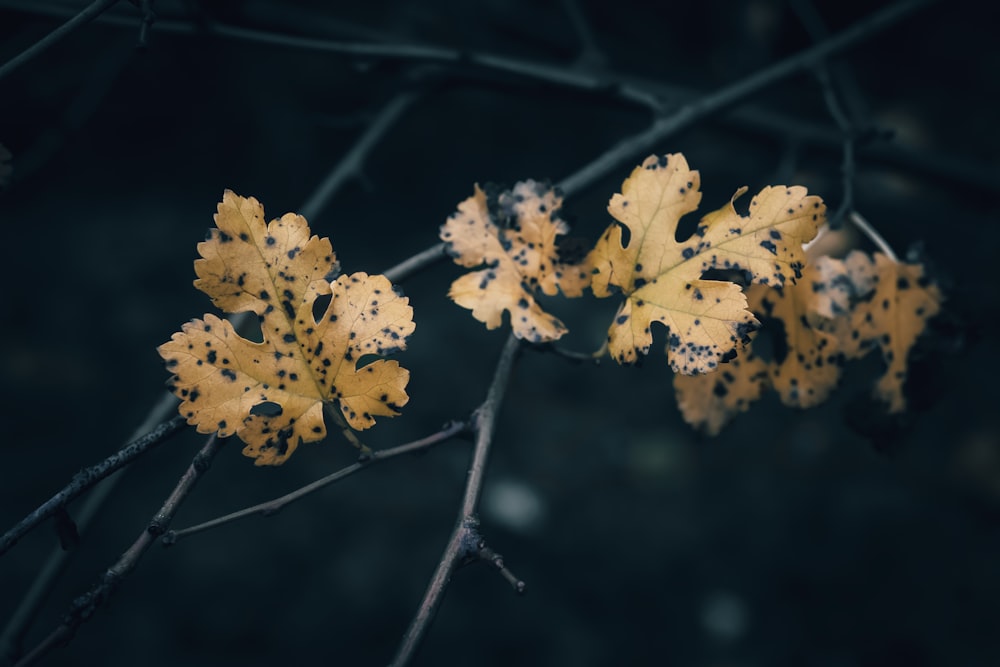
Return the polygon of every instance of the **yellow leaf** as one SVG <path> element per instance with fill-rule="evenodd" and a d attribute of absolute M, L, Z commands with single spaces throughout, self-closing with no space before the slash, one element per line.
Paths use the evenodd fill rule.
<path fill-rule="evenodd" d="M 517 183 L 512 190 L 501 194 L 492 212 L 484 192 L 476 185 L 473 196 L 459 204 L 458 209 L 441 228 L 440 235 L 457 264 L 467 267 L 485 267 L 462 276 L 453 282 L 449 295 L 457 304 L 472 311 L 473 316 L 491 329 L 500 327 L 505 310 L 510 315 L 513 334 L 519 338 L 533 342 L 554 341 L 568 331 L 559 319 L 545 312 L 535 300 L 538 292 L 553 296 L 561 290 L 566 296 L 580 296 L 589 281 L 589 272 L 584 265 L 563 263 L 558 255 L 557 237 L 568 233 L 568 225 L 556 216 L 563 200 L 553 189 L 530 180 Z"/>
<path fill-rule="evenodd" d="M 839 337 L 830 331 L 826 313 L 837 313 L 843 319 L 849 314 L 843 262 L 824 257 L 803 269 L 801 279 L 782 288 L 772 288 L 757 284 L 748 289 L 748 305 L 764 324 L 765 332 L 758 332 L 748 347 L 714 373 L 695 376 L 674 375 L 674 383 L 678 404 L 685 421 L 711 435 L 716 435 L 732 418 L 744 411 L 770 387 L 777 391 L 785 405 L 801 408 L 813 407 L 825 401 L 839 382 L 843 357 Z M 762 354 L 759 347 L 772 343 Z"/>
<path fill-rule="evenodd" d="M 609 227 L 590 254 L 593 294 L 603 298 L 618 290 L 626 296 L 608 332 L 608 352 L 620 363 L 633 363 L 648 352 L 652 341 L 651 324 L 658 321 L 667 328 L 667 357 L 673 371 L 687 375 L 714 370 L 723 359 L 731 357 L 758 325 L 738 284 L 700 277 L 710 268 L 747 271 L 755 283 L 780 286 L 800 276 L 804 261 L 802 244 L 813 238 L 826 213 L 822 201 L 799 186 L 765 188 L 751 200 L 749 216 L 739 216 L 732 203 L 704 217 L 689 239 L 679 242 L 674 239 L 681 216 L 696 209 L 700 199 L 698 172 L 690 170 L 682 154 L 649 157 L 623 182 L 622 193 L 613 195 L 608 210 L 617 221 Z M 733 199 L 745 192 L 742 188 Z"/>
<path fill-rule="evenodd" d="M 821 256 L 803 270 L 802 280 L 780 289 L 754 285 L 748 290 L 749 305 L 765 323 L 766 339 L 774 342 L 772 348 L 762 352 L 760 332 L 744 351 L 712 375 L 673 377 L 680 411 L 687 422 L 712 436 L 770 387 L 778 392 L 784 405 L 808 409 L 826 400 L 839 381 L 843 361 L 863 356 L 878 347 L 888 368 L 875 385 L 875 397 L 885 403 L 890 413 L 905 410 L 904 385 L 907 355 L 929 319 L 939 311 L 942 297 L 938 288 L 925 279 L 920 265 L 897 263 L 879 253 L 873 258 L 860 251 L 852 251 L 843 261 Z"/>
<path fill-rule="evenodd" d="M 857 303 L 851 319 L 851 337 L 858 343 L 857 357 L 873 347 L 879 349 L 887 368 L 876 384 L 875 397 L 886 404 L 890 413 L 902 412 L 907 407 L 903 389 L 907 371 L 907 359 L 910 351 L 930 318 L 939 312 L 943 297 L 938 287 L 925 278 L 922 265 L 896 262 L 881 253 L 875 253 L 874 258 L 868 258 L 865 254 L 855 251 L 845 261 L 852 267 L 851 276 L 859 294 L 865 295 L 865 300 Z"/>
<path fill-rule="evenodd" d="M 674 374 L 673 381 L 678 407 L 685 421 L 710 436 L 716 436 L 733 417 L 747 410 L 754 401 L 758 400 L 768 385 L 768 373 L 766 364 L 749 349 L 710 374 L 692 375 Z"/>
<path fill-rule="evenodd" d="M 246 199 L 227 191 L 216 215 L 217 226 L 198 248 L 203 258 L 195 262 L 197 286 L 226 312 L 253 311 L 258 315 L 264 340 L 258 344 L 240 337 L 229 322 L 210 314 L 188 323 L 157 349 L 174 375 L 171 381 L 174 393 L 182 400 L 179 410 L 200 432 L 239 436 L 246 444 L 243 452 L 261 466 L 282 464 L 301 443 L 321 440 L 327 435 L 322 413 L 324 403 L 334 403 L 352 428 L 362 430 L 374 425 L 374 416 L 393 416 L 408 399 L 405 388 L 410 374 L 396 362 L 377 359 L 359 367 L 358 362 L 368 355 L 384 356 L 405 348 L 406 337 L 414 331 L 411 307 L 384 276 L 361 273 L 336 278 L 337 268 L 329 240 L 311 236 L 305 218 L 290 213 L 265 225 L 263 207 L 253 198 Z M 329 294 L 330 301 L 322 315 L 313 314 L 316 299 Z"/>

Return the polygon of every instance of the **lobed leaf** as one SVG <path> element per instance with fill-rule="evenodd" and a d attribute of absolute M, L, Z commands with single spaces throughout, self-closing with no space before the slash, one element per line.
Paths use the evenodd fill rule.
<path fill-rule="evenodd" d="M 784 405 L 806 409 L 825 401 L 838 383 L 844 361 L 863 356 L 873 349 L 879 349 L 887 368 L 875 385 L 875 398 L 885 403 L 889 413 L 905 410 L 904 386 L 908 353 L 930 318 L 940 310 L 941 294 L 924 276 L 921 265 L 898 263 L 879 253 L 872 257 L 854 250 L 843 260 L 820 256 L 803 270 L 802 280 L 784 288 L 770 288 L 754 284 L 749 291 L 750 306 L 765 324 L 763 339 L 759 334 L 738 356 L 712 376 L 674 376 L 679 409 L 687 422 L 711 435 L 717 434 L 726 423 L 760 397 L 767 387 L 777 391 Z M 770 341 L 772 346 L 761 349 L 762 341 Z"/>
<path fill-rule="evenodd" d="M 196 261 L 197 286 L 229 313 L 248 309 L 258 314 L 263 340 L 257 344 L 238 335 L 229 322 L 210 314 L 190 322 L 157 349 L 174 375 L 170 386 L 181 400 L 180 413 L 203 434 L 217 431 L 222 436 L 237 435 L 247 444 L 242 453 L 254 458 L 257 465 L 283 464 L 300 443 L 322 440 L 326 434 L 322 405 L 335 404 L 349 426 L 360 431 L 374 425 L 374 416 L 393 416 L 408 399 L 405 389 L 410 374 L 396 362 L 377 359 L 359 366 L 373 355 L 384 356 L 405 348 L 407 338 L 414 330 L 411 307 L 384 276 L 357 273 L 330 281 L 338 270 L 329 241 L 312 236 L 304 218 L 289 213 L 265 226 L 260 202 L 226 192 L 208 241 L 198 245 L 203 259 Z M 329 294 L 330 300 L 322 314 L 315 313 L 317 297 Z"/>
<path fill-rule="evenodd" d="M 676 241 L 679 218 L 697 208 L 700 198 L 698 172 L 691 170 L 682 154 L 650 156 L 623 182 L 622 192 L 613 196 L 607 209 L 617 221 L 607 228 L 588 258 L 593 268 L 592 289 L 601 298 L 620 290 L 626 297 L 608 331 L 608 350 L 619 363 L 634 363 L 647 354 L 652 342 L 651 323 L 658 322 L 667 328 L 667 358 L 676 373 L 695 374 L 711 371 L 749 341 L 749 335 L 759 324 L 749 310 L 741 288 L 734 282 L 701 278 L 708 269 L 746 271 L 753 282 L 780 286 L 800 276 L 804 263 L 803 243 L 813 238 L 826 213 L 821 200 L 800 187 L 766 187 L 751 200 L 749 216 L 739 216 L 732 203 L 703 217 L 690 239 Z"/>
<path fill-rule="evenodd" d="M 562 197 L 550 187 L 529 180 L 516 184 L 512 190 L 501 193 L 492 212 L 484 191 L 475 185 L 473 196 L 462 202 L 441 228 L 440 234 L 455 262 L 464 267 L 484 267 L 457 278 L 450 287 L 449 296 L 457 304 L 472 311 L 472 316 L 491 329 L 499 328 L 505 312 L 509 313 L 513 334 L 519 338 L 533 342 L 554 341 L 568 331 L 559 319 L 543 310 L 536 299 L 539 293 L 554 295 L 561 291 L 568 297 L 580 296 L 589 282 L 589 273 L 584 265 L 562 262 L 556 240 L 568 232 L 568 225 L 557 216 Z"/>

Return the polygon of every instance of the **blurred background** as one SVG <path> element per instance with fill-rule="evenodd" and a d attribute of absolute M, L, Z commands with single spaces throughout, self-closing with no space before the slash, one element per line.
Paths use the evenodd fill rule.
<path fill-rule="evenodd" d="M 438 226 L 478 184 L 566 178 L 653 121 L 653 111 L 626 91 L 646 90 L 664 113 L 738 82 L 889 5 L 821 0 L 709 0 L 699 3 L 458 1 L 353 3 L 159 0 L 142 49 L 140 8 L 125 1 L 0 80 L 2 254 L 7 285 L 0 293 L 0 526 L 4 531 L 88 466 L 121 447 L 162 397 L 167 374 L 155 349 L 186 321 L 213 308 L 193 286 L 192 264 L 224 188 L 261 199 L 269 218 L 308 208 L 312 231 L 330 238 L 345 271 L 381 271 L 436 243 Z M 948 296 L 945 309 L 911 358 L 910 413 L 902 419 L 882 419 L 867 396 L 880 364 L 871 358 L 850 366 L 834 399 L 808 412 L 789 410 L 770 395 L 715 438 L 702 438 L 682 422 L 674 401 L 669 370 L 658 348 L 641 368 L 576 365 L 556 356 L 527 350 L 517 366 L 501 414 L 483 502 L 483 532 L 529 589 L 522 598 L 486 566 L 458 571 L 415 665 L 956 666 L 1000 665 L 1000 447 L 995 403 L 998 221 L 1000 60 L 987 3 L 954 2 L 926 7 L 831 60 L 829 70 L 858 138 L 852 202 L 901 255 L 917 243 Z M 362 472 L 266 519 L 250 518 L 149 552 L 106 607 L 41 664 L 161 665 L 386 664 L 419 602 L 458 512 L 471 446 L 455 441 Z M 607 201 L 646 154 L 682 151 L 703 179 L 702 211 L 722 206 L 738 187 L 795 182 L 824 197 L 833 211 L 843 202 L 841 133 L 814 74 L 805 70 L 638 152 L 566 201 L 562 214 L 588 244 L 608 225 Z M 410 404 L 364 436 L 373 447 L 392 447 L 465 417 L 482 401 L 506 333 L 487 330 L 444 296 L 459 267 L 442 262 L 405 280 L 418 328 L 400 362 L 411 370 Z M 32 648 L 142 531 L 204 440 L 189 428 L 130 467 L 80 541 L 20 643 Z M 256 468 L 228 441 L 174 521 L 181 528 L 286 493 L 355 460 L 350 444 L 333 437 L 301 448 L 279 469 Z M 6 62 L 78 12 L 85 3 L 0 0 L 0 63 Z M 0 575 L 0 626 L 5 625 L 59 539 L 48 523 L 4 555 Z M 616 304 L 589 299 L 546 302 L 570 327 L 565 346 L 585 352 L 598 347 Z M 314 193 L 375 122 L 379 130 L 359 167 L 322 202 Z M 482 65 L 486 54 L 539 65 L 521 73 Z M 431 60 L 395 47 L 439 48 Z M 374 45 L 351 52 L 330 43 Z"/>

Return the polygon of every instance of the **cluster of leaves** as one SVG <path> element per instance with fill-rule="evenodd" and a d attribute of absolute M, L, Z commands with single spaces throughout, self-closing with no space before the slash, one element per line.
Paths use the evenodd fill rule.
<path fill-rule="evenodd" d="M 886 369 L 876 383 L 873 394 L 892 413 L 902 412 L 906 406 L 904 391 L 908 354 L 930 318 L 940 310 L 941 296 L 939 289 L 926 278 L 922 265 L 896 262 L 880 252 L 873 256 L 854 249 L 842 260 L 820 255 L 804 269 L 801 281 L 781 289 L 754 285 L 747 290 L 750 306 L 760 319 L 770 325 L 770 336 L 763 338 L 764 351 L 756 350 L 760 339 L 755 339 L 726 369 L 713 376 L 675 376 L 674 385 L 679 406 L 686 421 L 715 436 L 733 416 L 744 410 L 769 387 L 776 391 L 785 405 L 801 408 L 813 407 L 826 400 L 838 383 L 844 362 L 878 351 Z"/>
<path fill-rule="evenodd" d="M 633 170 L 607 208 L 614 220 L 587 254 L 570 261 L 560 244 L 570 228 L 558 215 L 563 199 L 552 187 L 529 180 L 490 196 L 477 186 L 439 230 L 455 263 L 473 270 L 454 280 L 448 295 L 490 329 L 501 326 L 506 312 L 515 337 L 534 343 L 554 342 L 568 333 L 563 321 L 542 309 L 540 296 L 580 297 L 588 287 L 599 298 L 618 296 L 622 301 L 609 327 L 605 349 L 620 364 L 635 364 L 650 352 L 655 322 L 662 327 L 680 413 L 693 425 L 712 435 L 771 387 L 787 405 L 804 408 L 823 402 L 837 384 L 843 363 L 879 349 L 887 367 L 874 392 L 892 413 L 903 410 L 907 355 L 930 317 L 938 312 L 942 294 L 925 278 L 922 266 L 853 251 L 844 258 L 810 257 L 805 247 L 825 224 L 825 204 L 800 186 L 769 186 L 752 196 L 746 216 L 737 212 L 733 202 L 747 191 L 741 188 L 726 205 L 703 216 L 687 239 L 677 239 L 680 218 L 698 208 L 700 179 L 681 154 L 651 156 Z M 408 371 L 381 357 L 403 349 L 414 327 L 409 303 L 383 275 L 341 275 L 329 240 L 311 236 L 305 218 L 289 213 L 265 225 L 261 203 L 226 192 L 207 240 L 199 245 L 195 284 L 223 311 L 256 313 L 264 340 L 258 343 L 240 337 L 229 322 L 210 314 L 188 323 L 158 350 L 174 375 L 170 385 L 181 400 L 180 411 L 200 432 L 239 436 L 258 465 L 282 464 L 299 444 L 325 438 L 324 407 L 345 433 L 370 427 L 376 416 L 393 416 L 407 400 Z M 770 336 L 756 336 L 763 323 L 769 324 Z"/>
<path fill-rule="evenodd" d="M 493 208 L 479 187 L 442 228 L 441 236 L 459 265 L 481 268 L 456 280 L 449 295 L 491 329 L 500 325 L 504 310 L 509 313 L 514 334 L 532 342 L 555 341 L 567 332 L 561 321 L 541 309 L 535 299 L 538 293 L 580 296 L 587 286 L 596 297 L 624 297 L 609 327 L 606 349 L 617 362 L 632 365 L 647 355 L 653 342 L 653 323 L 662 324 L 679 407 L 686 421 L 712 435 L 771 387 L 787 405 L 807 409 L 825 400 L 838 382 L 843 363 L 878 348 L 887 367 L 874 392 L 892 413 L 905 409 L 904 387 L 907 355 L 930 317 L 938 312 L 942 294 L 925 277 L 921 266 L 854 251 L 842 260 L 824 256 L 810 257 L 804 248 L 825 224 L 825 204 L 800 186 L 766 186 L 750 200 L 748 215 L 739 215 L 733 202 L 747 191 L 741 188 L 727 205 L 704 216 L 686 240 L 676 239 L 681 217 L 696 210 L 701 199 L 699 173 L 690 169 L 683 155 L 649 156 L 624 182 L 607 207 L 614 220 L 582 263 L 562 263 L 554 241 L 569 229 L 558 217 L 559 194 L 530 180 L 500 194 Z M 761 354 L 754 345 L 762 322 L 771 323 L 769 341 L 780 353 Z"/>

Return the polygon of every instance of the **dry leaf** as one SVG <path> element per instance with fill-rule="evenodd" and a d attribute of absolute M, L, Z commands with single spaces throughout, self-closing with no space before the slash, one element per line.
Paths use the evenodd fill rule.
<path fill-rule="evenodd" d="M 561 290 L 568 297 L 580 296 L 589 279 L 589 272 L 584 265 L 562 263 L 557 246 L 557 237 L 568 233 L 568 225 L 557 217 L 562 197 L 550 187 L 529 180 L 515 184 L 513 189 L 500 194 L 496 207 L 491 210 L 486 194 L 476 185 L 473 196 L 460 203 L 457 210 L 441 228 L 440 234 L 455 262 L 464 267 L 485 267 L 463 275 L 452 283 L 449 295 L 457 304 L 472 311 L 473 316 L 491 329 L 499 327 L 505 311 L 509 313 L 513 332 L 517 337 L 532 342 L 554 341 L 568 331 L 558 318 L 545 312 L 535 299 L 538 294 L 555 295 Z"/>
<path fill-rule="evenodd" d="M 709 268 L 748 271 L 753 282 L 781 286 L 801 275 L 804 259 L 802 244 L 814 237 L 826 211 L 822 201 L 801 187 L 766 187 L 751 200 L 749 216 L 739 216 L 732 203 L 704 217 L 690 238 L 679 243 L 674 239 L 680 217 L 696 209 L 700 200 L 698 172 L 690 170 L 682 154 L 649 157 L 624 181 L 621 193 L 613 196 L 608 210 L 617 221 L 608 228 L 589 257 L 593 268 L 592 289 L 601 298 L 620 290 L 626 297 L 609 329 L 608 352 L 620 363 L 633 363 L 648 353 L 652 340 L 651 324 L 658 321 L 667 328 L 667 356 L 673 371 L 690 375 L 711 371 L 748 341 L 750 334 L 758 325 L 739 286 L 732 282 L 700 278 Z M 745 192 L 742 188 L 733 199 Z"/>
<path fill-rule="evenodd" d="M 876 384 L 875 397 L 887 405 L 889 414 L 905 411 L 906 402 L 903 390 L 907 372 L 907 361 L 909 353 L 930 318 L 939 312 L 943 297 L 938 287 L 925 277 L 921 264 L 910 264 L 894 261 L 882 253 L 875 253 L 873 259 L 855 250 L 846 260 L 851 278 L 859 294 L 864 294 L 864 300 L 857 303 L 851 318 L 851 339 L 857 343 L 859 356 L 874 347 L 880 351 L 887 368 Z"/>
<path fill-rule="evenodd" d="M 768 386 L 776 390 L 785 405 L 806 409 L 826 400 L 839 381 L 843 361 L 863 356 L 878 347 L 888 368 L 876 383 L 875 397 L 886 404 L 889 413 L 905 410 L 904 385 L 908 353 L 929 319 L 940 310 L 940 290 L 924 278 L 921 266 L 895 262 L 880 253 L 873 258 L 860 251 L 852 251 L 843 261 L 821 256 L 803 270 L 803 277 L 795 284 L 778 290 L 754 284 L 748 291 L 751 308 L 771 329 L 764 338 L 775 344 L 762 354 L 760 334 L 737 357 L 710 376 L 675 376 L 674 383 L 679 407 L 686 421 L 710 435 L 716 435 L 725 424 L 759 398 Z"/>
<path fill-rule="evenodd" d="M 374 416 L 393 416 L 408 399 L 405 388 L 410 374 L 396 362 L 377 359 L 358 367 L 365 355 L 383 356 L 405 348 L 406 338 L 414 329 L 411 307 L 384 276 L 359 273 L 335 278 L 339 270 L 329 240 L 311 236 L 305 218 L 290 213 L 265 225 L 263 208 L 255 198 L 242 198 L 227 190 L 218 209 L 209 239 L 198 246 L 202 259 L 195 261 L 196 285 L 226 312 L 252 311 L 258 315 L 264 340 L 258 344 L 240 337 L 229 322 L 210 314 L 188 323 L 158 350 L 175 376 L 171 380 L 173 391 L 182 401 L 179 412 L 202 433 L 218 432 L 220 436 L 238 435 L 246 444 L 243 452 L 259 465 L 281 465 L 301 442 L 321 441 L 326 434 L 322 407 L 334 402 L 351 428 L 362 430 L 374 425 Z M 317 297 L 330 295 L 330 302 L 322 313 L 314 313 Z"/>

